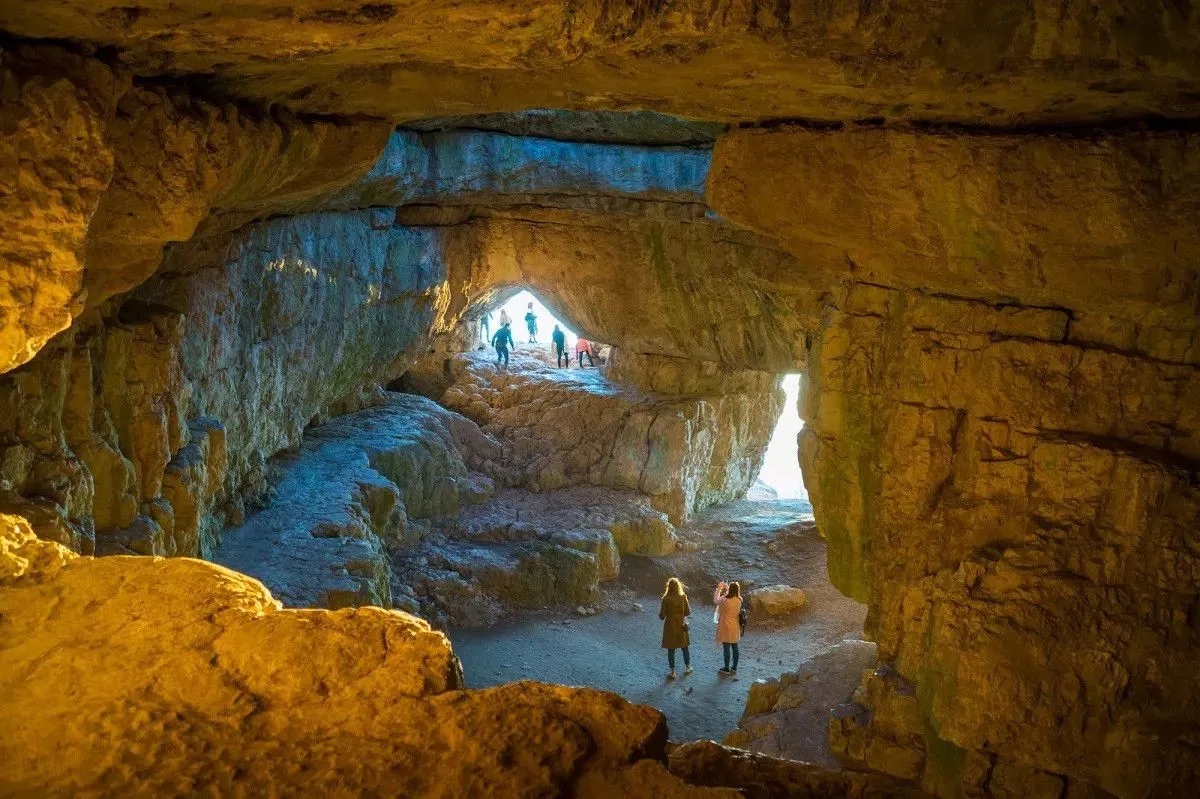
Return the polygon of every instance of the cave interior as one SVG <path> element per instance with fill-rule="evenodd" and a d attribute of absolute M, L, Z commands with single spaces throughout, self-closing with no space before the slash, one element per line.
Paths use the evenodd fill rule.
<path fill-rule="evenodd" d="M 0 4 L 0 712 L 0 793 L 12 796 L 254 794 L 573 796 L 1192 797 L 1200 788 L 1200 197 L 1200 7 L 1178 2 L 807 3 L 613 2 L 206 2 L 49 0 Z M 827 667 L 852 676 L 853 694 L 816 708 L 826 762 L 774 756 L 749 742 L 788 710 L 798 671 L 749 687 L 742 724 L 722 744 L 678 739 L 663 712 L 598 689 L 504 677 L 483 688 L 454 654 L 453 629 L 479 629 L 550 607 L 588 619 L 646 563 L 698 563 L 696 530 L 760 490 L 764 464 L 803 480 L 804 539 L 822 553 L 799 625 L 775 632 L 782 645 L 839 600 L 863 608 L 853 658 Z M 489 315 L 526 290 L 545 311 L 535 348 L 516 317 L 511 366 L 497 369 Z M 553 320 L 597 344 L 595 368 L 559 368 L 547 345 Z M 785 404 L 799 411 L 784 462 L 767 455 Z"/>

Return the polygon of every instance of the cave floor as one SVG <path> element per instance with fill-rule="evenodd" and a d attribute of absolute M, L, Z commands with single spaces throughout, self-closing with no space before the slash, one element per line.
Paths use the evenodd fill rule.
<path fill-rule="evenodd" d="M 751 683 L 790 671 L 844 639 L 861 638 L 866 607 L 840 594 L 827 580 L 824 540 L 815 532 L 808 503 L 780 500 L 765 502 L 739 501 L 707 512 L 679 531 L 699 548 L 667 557 L 623 557 L 621 578 L 603 586 L 603 610 L 595 617 L 553 611 L 529 613 L 526 618 L 483 629 L 453 631 L 449 633 L 470 687 L 487 687 L 523 679 L 594 687 L 614 692 L 632 701 L 657 707 L 666 714 L 672 740 L 721 739 L 738 724 Z M 750 587 L 782 583 L 804 588 L 810 604 L 793 619 L 777 622 L 752 614 L 742 645 L 738 678 L 730 679 L 717 676 L 723 658 L 713 639 L 711 592 L 717 579 L 738 579 Z M 658 597 L 665 577 L 677 574 L 687 585 L 692 606 L 691 629 L 693 674 L 668 681 L 665 653 L 660 647 L 661 622 L 657 619 Z M 829 696 L 810 697 L 828 707 L 845 699 L 862 676 L 856 673 L 834 683 Z M 824 747 L 824 730 L 813 730 L 807 737 Z"/>

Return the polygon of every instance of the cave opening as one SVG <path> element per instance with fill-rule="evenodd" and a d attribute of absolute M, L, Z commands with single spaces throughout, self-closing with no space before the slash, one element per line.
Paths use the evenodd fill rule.
<path fill-rule="evenodd" d="M 527 288 L 522 288 L 510 297 L 490 308 L 488 312 L 493 314 L 492 331 L 498 326 L 501 312 L 505 313 L 512 321 L 514 329 L 514 337 L 519 343 L 529 343 L 527 340 L 526 313 L 534 313 L 539 345 L 548 346 L 551 342 L 551 333 L 556 325 L 565 333 L 567 350 L 572 352 L 578 337 L 576 333 L 566 322 L 559 319 L 534 292 Z"/>
<path fill-rule="evenodd" d="M 804 484 L 799 458 L 799 437 L 804 424 L 800 414 L 800 397 L 803 375 L 799 373 L 790 373 L 782 376 L 780 386 L 784 393 L 784 403 L 774 430 L 768 443 L 758 478 L 748 497 L 765 500 L 774 499 L 795 500 L 802 504 L 807 512 L 811 513 L 808 492 Z"/>

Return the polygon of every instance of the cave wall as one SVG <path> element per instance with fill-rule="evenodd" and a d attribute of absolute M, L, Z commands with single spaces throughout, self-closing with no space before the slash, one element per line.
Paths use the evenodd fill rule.
<path fill-rule="evenodd" d="M 1196 609 L 1200 379 L 1197 352 L 1196 136 L 1183 133 L 1117 133 L 1055 138 L 977 134 L 780 130 L 734 133 L 718 144 L 708 194 L 719 212 L 777 237 L 815 270 L 850 269 L 848 282 L 831 297 L 810 354 L 802 451 L 805 481 L 829 549 L 831 579 L 844 591 L 869 603 L 867 630 L 896 677 L 868 676 L 850 730 L 835 722 L 834 745 L 851 761 L 918 779 L 939 795 L 1055 795 L 1101 789 L 1119 796 L 1165 795 L 1198 781 L 1193 748 L 1200 698 L 1191 675 L 1200 663 Z M 825 179 L 818 194 L 803 188 L 818 173 Z"/>
<path fill-rule="evenodd" d="M 625 268 L 623 257 L 647 258 L 647 233 L 629 221 L 645 213 L 670 221 L 673 261 L 711 259 L 715 265 L 742 261 L 759 246 L 749 235 L 729 245 L 705 226 L 687 227 L 681 221 L 701 217 L 708 150 L 561 142 L 477 131 L 389 132 L 382 126 L 261 113 L 135 80 L 125 70 L 52 47 L 20 47 L 5 51 L 6 116 L 19 121 L 5 145 L 23 177 L 5 196 L 16 217 L 41 208 L 43 215 L 4 230 L 17 311 L 3 318 L 12 366 L 46 347 L 31 363 L 1 376 L 0 503 L 29 517 L 38 532 L 87 553 L 209 554 L 224 524 L 240 524 L 247 508 L 268 499 L 267 459 L 297 444 L 306 426 L 373 400 L 372 386 L 399 377 L 426 348 L 429 336 L 453 329 L 479 298 L 523 276 L 475 267 L 502 250 L 506 259 L 533 259 L 533 272 L 550 270 L 543 241 L 512 242 L 479 233 L 501 225 L 477 210 L 515 207 L 530 229 L 560 211 L 558 244 L 574 230 L 599 228 L 593 239 L 605 255 L 560 290 Z M 433 226 L 407 223 L 394 206 L 412 203 L 437 217 Z M 616 308 L 619 283 L 611 279 L 598 290 L 606 308 Z M 71 266 L 46 272 L 47 258 Z"/>
<path fill-rule="evenodd" d="M 37 532 L 89 552 L 88 540 L 99 534 L 101 554 L 121 551 L 194 556 L 209 554 L 224 523 L 241 521 L 245 505 L 264 496 L 267 458 L 296 444 L 312 419 L 358 408 L 373 385 L 397 377 L 419 353 L 446 302 L 445 270 L 436 233 L 379 224 L 371 211 L 291 216 L 252 225 L 228 236 L 207 238 L 170 252 L 163 273 L 128 299 L 61 335 L 26 367 L 0 377 L 5 409 L 4 491 L 9 507 L 34 513 Z"/>

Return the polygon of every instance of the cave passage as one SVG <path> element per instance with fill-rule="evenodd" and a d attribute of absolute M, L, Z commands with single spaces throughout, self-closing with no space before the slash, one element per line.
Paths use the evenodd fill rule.
<path fill-rule="evenodd" d="M 538 336 L 538 343 L 548 350 L 551 343 L 551 334 L 555 325 L 559 325 L 566 335 L 566 344 L 567 352 L 574 356 L 574 348 L 579 336 L 566 322 L 561 320 L 530 289 L 523 289 L 491 309 L 492 318 L 490 324 L 490 329 L 493 335 L 499 326 L 500 311 L 505 311 L 512 320 L 513 337 L 519 347 L 527 342 L 527 332 L 525 317 L 532 302 L 532 312 L 537 316 Z M 490 345 L 490 340 L 484 343 Z"/>
<path fill-rule="evenodd" d="M 808 504 L 808 493 L 804 485 L 798 457 L 798 437 L 804 425 L 799 413 L 799 402 L 802 374 L 786 374 L 780 384 L 785 394 L 784 406 L 768 445 L 761 470 L 758 477 L 758 482 L 772 490 L 776 498 L 800 500 Z M 752 490 L 751 497 L 761 496 Z"/>

